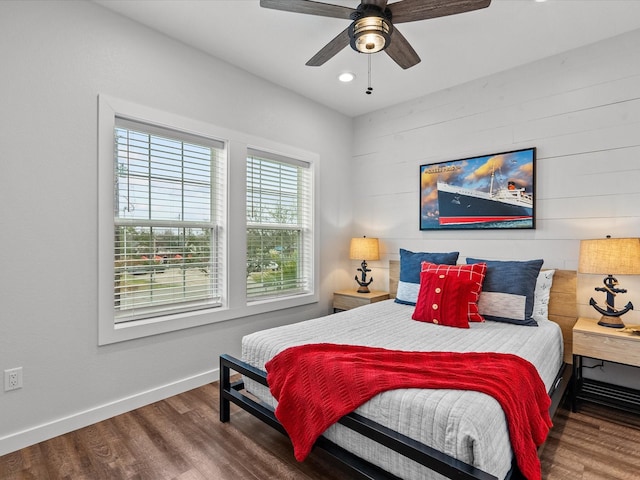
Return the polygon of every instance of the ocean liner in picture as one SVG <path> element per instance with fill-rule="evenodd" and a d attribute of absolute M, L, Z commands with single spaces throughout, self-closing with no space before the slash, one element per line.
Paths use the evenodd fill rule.
<path fill-rule="evenodd" d="M 439 224 L 444 225 L 458 225 L 512 221 L 531 220 L 533 212 L 533 198 L 531 194 L 526 193 L 524 188 L 516 188 L 515 182 L 508 182 L 507 187 L 501 186 L 494 189 L 494 175 L 492 172 L 491 186 L 488 192 L 473 190 L 448 184 L 444 182 L 437 182 L 439 210 Z"/>
<path fill-rule="evenodd" d="M 534 186 L 535 182 L 535 160 L 536 148 L 525 149 L 422 165 L 420 171 L 420 230 L 447 229 L 528 229 L 535 228 Z"/>

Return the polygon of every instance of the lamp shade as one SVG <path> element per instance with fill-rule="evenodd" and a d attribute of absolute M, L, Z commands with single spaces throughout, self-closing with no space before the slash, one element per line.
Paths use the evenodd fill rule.
<path fill-rule="evenodd" d="M 357 237 L 359 238 L 352 238 L 350 245 L 350 259 L 365 260 L 379 260 L 379 243 L 377 238 Z"/>
<path fill-rule="evenodd" d="M 596 239 L 582 240 L 580 244 L 579 263 L 578 272 L 588 274 L 602 274 L 633 275 L 640 274 L 640 238 L 604 238 L 602 239 Z"/>

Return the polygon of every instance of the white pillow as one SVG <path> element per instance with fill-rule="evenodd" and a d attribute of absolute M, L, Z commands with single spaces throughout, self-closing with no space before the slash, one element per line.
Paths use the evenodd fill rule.
<path fill-rule="evenodd" d="M 534 298 L 534 304 L 532 316 L 536 321 L 548 319 L 548 306 L 550 295 L 550 293 L 553 277 L 555 270 L 545 270 L 539 272 L 536 283 Z"/>

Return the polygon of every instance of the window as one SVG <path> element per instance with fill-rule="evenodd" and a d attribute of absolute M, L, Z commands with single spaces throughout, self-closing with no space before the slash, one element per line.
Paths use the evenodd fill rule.
<path fill-rule="evenodd" d="M 261 139 L 192 118 L 100 94 L 98 105 L 98 345 L 104 345 L 317 303 L 320 295 L 314 286 L 318 284 L 317 232 L 313 229 L 315 168 L 319 165 L 319 155 L 298 148 Z M 263 150 L 250 149 L 247 144 L 262 144 Z M 284 152 L 277 156 L 268 151 Z"/>
<path fill-rule="evenodd" d="M 219 306 L 222 298 L 221 249 L 220 233 L 223 201 L 221 179 L 221 172 L 224 156 L 224 142 L 116 117 L 114 133 L 114 194 L 113 307 L 115 324 L 175 313 Z"/>
<path fill-rule="evenodd" d="M 247 184 L 246 201 L 247 241 L 247 300 L 251 301 L 287 297 L 307 293 L 313 290 L 312 178 L 310 164 L 306 162 L 255 150 L 249 148 L 247 160 Z"/>

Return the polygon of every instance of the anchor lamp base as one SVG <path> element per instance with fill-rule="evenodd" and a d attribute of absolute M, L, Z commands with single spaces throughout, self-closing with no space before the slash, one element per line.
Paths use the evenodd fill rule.
<path fill-rule="evenodd" d="M 618 288 L 618 280 L 609 274 L 603 281 L 604 287 L 596 287 L 595 290 L 606 293 L 606 308 L 600 307 L 595 300 L 591 297 L 589 304 L 598 312 L 603 316 L 598 323 L 599 325 L 611 328 L 624 328 L 625 326 L 620 317 L 634 308 L 632 303 L 628 302 L 624 308 L 620 309 L 615 308 L 614 304 L 615 296 L 619 293 L 627 293 L 627 289 Z"/>
<path fill-rule="evenodd" d="M 604 316 L 604 314 L 598 322 L 598 326 L 599 325 L 611 328 L 625 328 L 625 326 L 621 319 L 617 317 Z"/>

